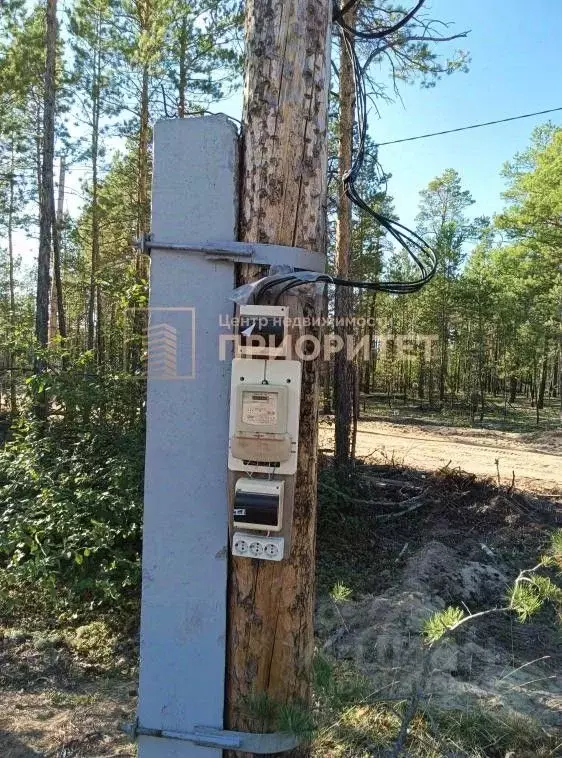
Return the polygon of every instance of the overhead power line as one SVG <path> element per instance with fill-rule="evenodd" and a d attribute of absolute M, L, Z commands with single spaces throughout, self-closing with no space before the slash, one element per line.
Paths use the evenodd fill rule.
<path fill-rule="evenodd" d="M 520 115 L 501 119 L 469 125 L 457 128 L 405 138 L 380 143 L 376 143 L 376 147 L 390 145 L 407 142 L 464 131 L 518 120 L 551 113 L 559 111 L 562 111 L 562 107 L 530 113 Z"/>

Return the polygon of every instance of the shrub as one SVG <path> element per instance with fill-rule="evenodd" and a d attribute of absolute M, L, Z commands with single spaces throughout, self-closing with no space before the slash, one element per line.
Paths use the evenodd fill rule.
<path fill-rule="evenodd" d="M 29 416 L 20 420 L 11 440 L 0 451 L 0 617 L 33 615 L 44 618 L 46 614 L 76 618 L 88 617 L 92 612 L 111 610 L 129 611 L 137 606 L 140 565 L 144 431 L 140 413 L 126 406 L 123 384 L 118 377 L 81 377 L 75 373 L 75 382 L 66 393 L 48 376 L 51 403 L 61 410 L 42 423 Z M 76 400 L 86 393 L 76 385 L 76 379 L 96 387 L 94 404 L 88 401 L 86 413 Z"/>

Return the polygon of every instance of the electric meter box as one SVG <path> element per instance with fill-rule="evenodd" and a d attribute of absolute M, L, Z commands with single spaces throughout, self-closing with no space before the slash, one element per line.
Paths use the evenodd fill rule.
<path fill-rule="evenodd" d="M 239 309 L 238 324 L 238 346 L 237 353 L 239 357 L 266 357 L 271 358 L 286 357 L 288 350 L 288 306 L 241 305 Z"/>
<path fill-rule="evenodd" d="M 301 365 L 299 361 L 248 359 L 235 359 L 232 364 L 229 445 L 229 470 L 236 471 L 288 475 L 296 474 L 297 460 L 301 385 Z"/>
<path fill-rule="evenodd" d="M 283 480 L 276 480 L 252 478 L 241 478 L 236 481 L 233 506 L 233 526 L 240 528 L 265 531 L 280 531 L 282 527 L 284 484 Z"/>

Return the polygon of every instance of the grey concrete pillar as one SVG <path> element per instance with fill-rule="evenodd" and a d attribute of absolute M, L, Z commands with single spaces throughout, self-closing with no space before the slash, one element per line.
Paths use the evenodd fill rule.
<path fill-rule="evenodd" d="M 234 263 L 213 260 L 196 253 L 153 249 L 151 256 L 148 398 L 144 519 L 139 723 L 142 727 L 187 732 L 197 725 L 223 727 L 227 559 L 227 479 L 229 363 L 218 359 L 219 316 L 233 311 L 228 298 L 234 286 Z M 154 172 L 152 206 L 152 232 L 154 242 L 204 242 L 236 240 L 236 171 L 237 141 L 234 127 L 223 116 L 158 122 L 154 131 Z M 140 736 L 138 758 L 211 758 L 221 751 L 163 738 Z"/>

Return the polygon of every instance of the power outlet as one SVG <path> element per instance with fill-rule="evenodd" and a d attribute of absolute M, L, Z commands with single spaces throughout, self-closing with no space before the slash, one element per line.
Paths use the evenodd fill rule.
<path fill-rule="evenodd" d="M 284 553 L 284 538 L 280 537 L 271 537 L 259 536 L 249 533 L 235 532 L 232 541 L 232 553 L 234 556 L 276 561 L 282 560 Z"/>

